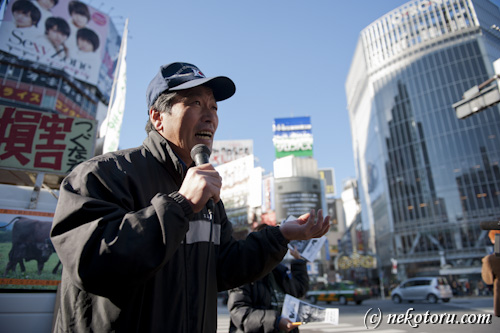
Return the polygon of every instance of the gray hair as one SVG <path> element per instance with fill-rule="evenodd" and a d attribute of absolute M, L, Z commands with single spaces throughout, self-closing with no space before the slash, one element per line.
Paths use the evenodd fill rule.
<path fill-rule="evenodd" d="M 164 113 L 171 114 L 171 109 L 174 103 L 173 102 L 178 95 L 178 93 L 176 92 L 171 92 L 169 93 L 162 93 L 156 100 L 152 106 L 151 109 L 155 110 L 161 113 L 166 112 Z M 151 130 L 156 130 L 151 121 L 149 117 L 149 111 L 148 113 L 148 120 L 145 129 L 148 134 Z"/>

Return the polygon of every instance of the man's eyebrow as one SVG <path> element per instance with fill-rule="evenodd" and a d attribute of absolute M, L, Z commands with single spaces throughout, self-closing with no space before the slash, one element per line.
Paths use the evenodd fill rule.
<path fill-rule="evenodd" d="M 204 98 L 204 94 L 202 92 L 198 91 L 188 91 L 190 92 L 186 92 L 182 97 L 183 98 Z"/>
<path fill-rule="evenodd" d="M 196 97 L 201 95 L 201 94 L 195 91 L 186 91 L 183 95 L 183 97 L 187 97 L 185 98 L 192 97 Z"/>

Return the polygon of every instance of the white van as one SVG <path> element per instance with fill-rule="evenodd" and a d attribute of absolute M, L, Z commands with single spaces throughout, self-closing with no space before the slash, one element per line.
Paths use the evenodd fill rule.
<path fill-rule="evenodd" d="M 425 300 L 431 303 L 436 303 L 440 300 L 444 302 L 449 302 L 452 297 L 452 290 L 445 277 L 417 277 L 415 278 L 410 278 L 402 283 L 392 291 L 391 296 L 393 302 L 398 303 L 405 301 Z"/>

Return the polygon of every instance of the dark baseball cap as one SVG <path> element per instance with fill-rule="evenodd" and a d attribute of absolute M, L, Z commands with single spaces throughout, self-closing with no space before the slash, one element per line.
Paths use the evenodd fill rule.
<path fill-rule="evenodd" d="M 235 92 L 236 88 L 234 82 L 227 77 L 223 76 L 211 77 L 207 77 L 194 65 L 187 63 L 175 62 L 160 67 L 160 70 L 150 83 L 147 89 L 146 95 L 146 99 L 148 107 L 148 111 L 160 95 L 165 92 L 176 91 L 187 89 L 202 85 L 211 88 L 213 92 L 216 101 L 220 101 L 230 98 Z"/>

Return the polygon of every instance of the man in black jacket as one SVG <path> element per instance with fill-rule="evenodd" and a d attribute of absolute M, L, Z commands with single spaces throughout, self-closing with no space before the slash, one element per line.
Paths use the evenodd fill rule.
<path fill-rule="evenodd" d="M 286 254 L 288 241 L 320 237 L 329 230 L 329 216 L 323 217 L 321 210 L 305 214 L 295 221 L 254 233 L 241 242 L 232 238 L 232 228 L 220 199 L 221 178 L 211 164 L 194 165 L 190 153 L 195 144 L 204 144 L 211 148 L 218 123 L 217 102 L 231 97 L 235 91 L 235 84 L 229 78 L 222 76 L 207 78 L 195 65 L 184 63 L 173 63 L 162 67 L 147 89 L 148 121 L 146 128 L 148 135 L 142 146 L 98 156 L 77 166 L 63 181 L 51 232 L 51 239 L 63 266 L 59 305 L 55 315 L 54 325 L 57 332 L 215 332 L 217 324 L 217 293 L 255 280 L 270 272 Z M 207 205 L 210 199 L 215 205 Z"/>
<path fill-rule="evenodd" d="M 286 294 L 299 298 L 305 295 L 309 287 L 309 279 L 306 265 L 306 261 L 302 260 L 298 251 L 295 249 L 290 251 L 291 255 L 295 258 L 291 263 L 291 274 L 289 274 L 288 267 L 283 264 L 279 264 L 273 271 L 258 281 L 235 288 L 229 291 L 228 306 L 230 314 L 230 333 L 249 332 L 261 332 L 265 333 L 276 332 L 298 332 L 298 325 L 281 316 L 281 312 L 285 295 Z M 261 224 L 255 229 L 258 231 L 266 228 L 266 224 Z"/>

